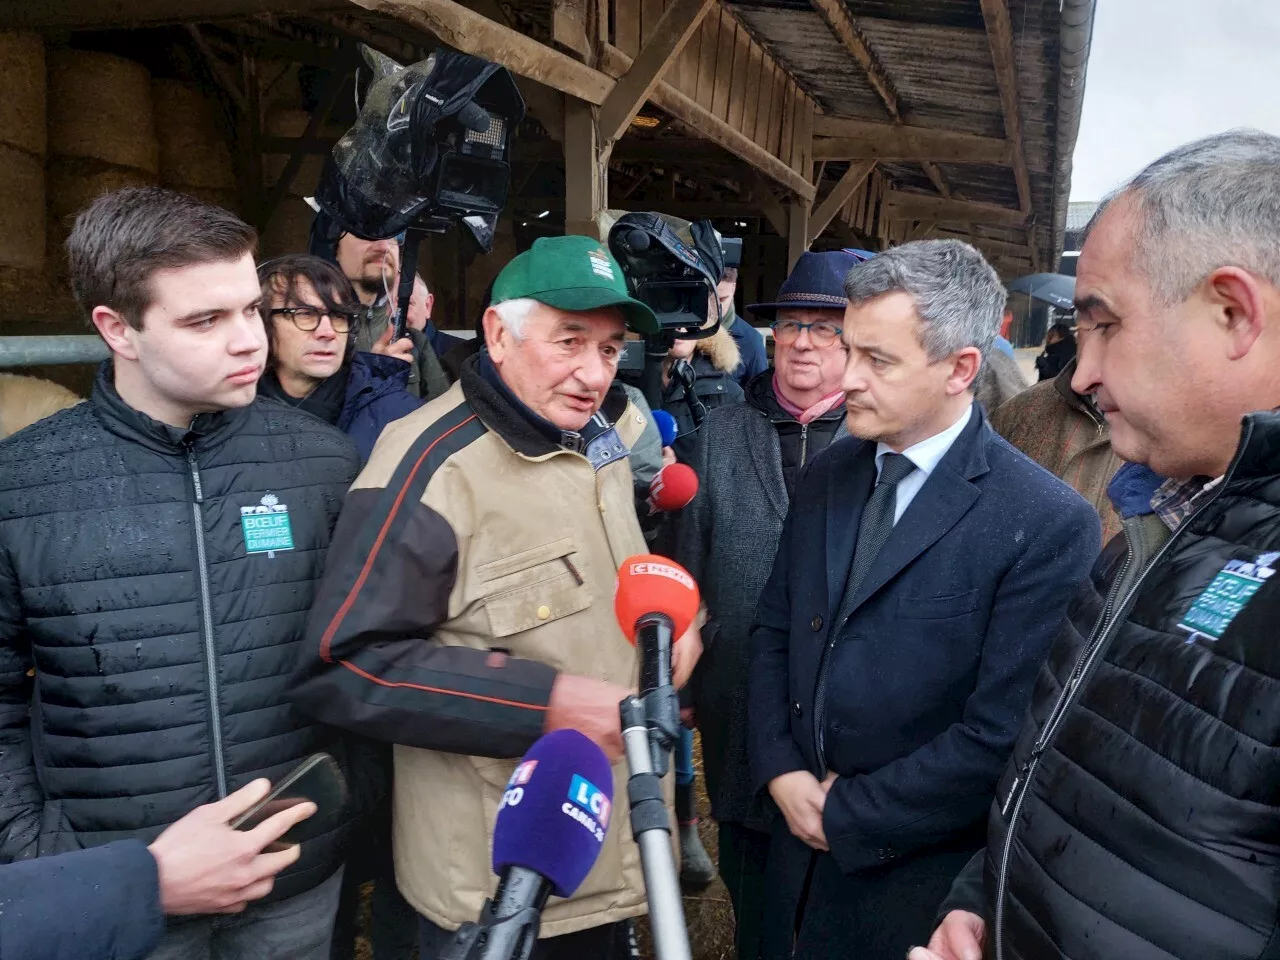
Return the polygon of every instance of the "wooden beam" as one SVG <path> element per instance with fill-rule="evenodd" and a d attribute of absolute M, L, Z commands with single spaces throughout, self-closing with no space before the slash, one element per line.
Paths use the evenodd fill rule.
<path fill-rule="evenodd" d="M 565 124 L 564 97 L 561 93 L 542 84 L 524 77 L 517 77 L 517 85 L 525 102 L 528 111 L 543 127 L 551 138 L 559 143 L 563 143 L 565 138 Z"/>
<path fill-rule="evenodd" d="M 852 163 L 813 213 L 809 221 L 808 230 L 808 245 L 812 243 L 826 228 L 838 212 L 843 208 L 874 169 L 877 161 L 865 161 L 858 163 Z"/>
<path fill-rule="evenodd" d="M 653 89 L 650 99 L 662 109 L 703 136 L 719 145 L 803 199 L 813 201 L 815 186 L 786 165 L 773 154 L 764 149 L 664 81 L 660 81 Z M 631 67 L 631 60 L 613 45 L 601 44 L 601 67 L 608 75 L 616 77 L 624 75 Z M 418 2 L 442 2 L 442 0 L 418 0 Z"/>
<path fill-rule="evenodd" d="M 907 235 L 907 242 L 916 241 L 926 239 L 936 233 L 937 224 L 930 221 L 919 221 L 910 230 Z"/>
<path fill-rule="evenodd" d="M 926 195 L 894 191 L 886 195 L 883 217 L 889 221 L 912 220 L 955 221 L 981 223 L 1015 224 L 1019 225 L 1025 222 L 1027 216 L 1023 212 L 991 204 L 939 198 Z"/>
<path fill-rule="evenodd" d="M 599 122 L 600 137 L 605 141 L 615 141 L 621 138 L 666 71 L 698 28 L 706 14 L 715 4 L 716 0 L 674 0 L 663 14 L 628 71 L 619 80 L 600 107 Z"/>
<path fill-rule="evenodd" d="M 951 192 L 948 186 L 945 182 L 938 167 L 932 161 L 924 160 L 920 164 L 926 175 L 940 195 L 946 199 L 951 199 Z"/>
<path fill-rule="evenodd" d="M 722 220 L 757 218 L 763 213 L 759 202 L 708 200 L 686 200 L 642 197 L 629 199 L 625 206 L 611 199 L 611 207 L 640 211 L 652 211 L 670 214 L 691 220 L 701 219 Z M 536 214 L 545 210 L 556 211 L 565 211 L 566 197 L 518 197 L 510 201 L 509 208 L 520 216 Z"/>
<path fill-rule="evenodd" d="M 164 24 L 236 19 L 248 16 L 269 15 L 286 16 L 293 13 L 307 13 L 319 10 L 335 10 L 348 6 L 346 0 L 42 0 L 38 2 L 10 0 L 0 4 L 0 30 L 19 29 L 60 29 L 117 28 Z"/>
<path fill-rule="evenodd" d="M 337 102 L 339 96 L 352 78 L 348 73 L 334 70 L 326 80 L 319 96 L 317 106 L 311 115 L 304 131 L 299 139 L 304 141 L 313 139 Z M 284 200 L 307 154 L 299 150 L 293 153 L 267 197 L 259 218 L 258 227 L 260 232 L 265 230 L 280 203 Z"/>
<path fill-rule="evenodd" d="M 1029 258 L 1029 253 L 1027 245 L 977 236 L 971 237 L 966 234 L 960 234 L 953 231 L 937 231 L 936 236 L 940 239 L 957 239 L 971 243 L 980 249 L 988 259 L 1004 256 L 1020 258 Z"/>
<path fill-rule="evenodd" d="M 232 70 L 213 53 L 197 25 L 187 23 L 186 28 L 194 43 L 204 58 L 216 82 L 227 94 L 242 113 L 248 111 L 248 98 L 237 82 Z"/>
<path fill-rule="evenodd" d="M 564 202 L 566 233 L 599 237 L 598 216 L 608 205 L 608 166 L 607 151 L 602 151 L 595 115 L 590 105 L 578 99 L 565 96 L 565 133 L 564 148 L 566 192 Z"/>
<path fill-rule="evenodd" d="M 780 237 L 787 237 L 789 233 L 789 218 L 786 206 L 777 198 L 769 184 L 764 177 L 753 171 L 752 180 L 751 199 L 757 204 Z"/>
<path fill-rule="evenodd" d="M 788 205 L 788 216 L 789 222 L 787 271 L 791 270 L 802 254 L 808 250 L 810 239 L 809 217 L 810 211 L 810 202 L 800 199 L 793 199 Z"/>
<path fill-rule="evenodd" d="M 398 20 L 412 27 L 435 34 L 442 42 L 464 52 L 501 64 L 513 72 L 595 105 L 602 104 L 615 85 L 610 77 L 503 24 L 498 23 L 452 0 L 350 0 L 360 7 Z"/>
<path fill-rule="evenodd" d="M 811 5 L 819 14 L 846 49 L 862 67 L 869 82 L 879 97 L 890 117 L 896 122 L 900 120 L 900 109 L 897 95 L 887 73 L 849 12 L 844 0 L 810 0 Z"/>
<path fill-rule="evenodd" d="M 1012 145 L 1006 140 L 964 133 L 905 125 L 877 123 L 839 117 L 817 116 L 814 121 L 814 155 L 816 159 L 846 160 L 851 159 L 985 163 L 993 165 L 1010 165 L 1012 158 Z"/>
<path fill-rule="evenodd" d="M 1006 139 L 1011 142 L 1013 149 L 1012 161 L 1020 208 L 1025 214 L 1031 211 L 1029 175 L 1024 154 L 1020 117 L 1016 65 L 1009 13 L 1006 0 L 980 0 L 1003 112 Z"/>
<path fill-rule="evenodd" d="M 588 35 L 589 5 L 586 0 L 554 0 L 552 7 L 552 38 L 555 43 L 575 53 L 584 60 L 590 58 L 592 51 L 592 45 Z"/>

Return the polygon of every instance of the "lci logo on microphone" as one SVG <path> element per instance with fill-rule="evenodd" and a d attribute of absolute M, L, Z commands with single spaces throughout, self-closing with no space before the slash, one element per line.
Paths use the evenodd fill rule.
<path fill-rule="evenodd" d="M 562 812 L 576 820 L 595 833 L 597 841 L 602 843 L 609 824 L 611 809 L 611 801 L 602 791 L 589 781 L 579 775 L 575 774 L 572 779 L 568 795 L 569 801 L 562 806 Z"/>

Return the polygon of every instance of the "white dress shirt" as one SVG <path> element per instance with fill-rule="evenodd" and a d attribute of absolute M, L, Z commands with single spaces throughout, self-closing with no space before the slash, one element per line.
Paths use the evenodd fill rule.
<path fill-rule="evenodd" d="M 972 402 L 962 416 L 949 428 L 905 449 L 903 453 L 917 468 L 897 484 L 894 524 L 898 522 L 911 502 L 969 422 L 972 416 L 973 407 Z M 875 461 L 878 479 L 886 454 L 897 452 L 884 443 L 878 443 Z"/>

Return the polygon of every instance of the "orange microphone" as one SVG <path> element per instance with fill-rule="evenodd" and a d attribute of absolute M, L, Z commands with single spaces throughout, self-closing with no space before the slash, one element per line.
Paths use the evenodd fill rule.
<path fill-rule="evenodd" d="M 624 561 L 619 571 L 615 593 L 615 614 L 624 633 L 641 653 L 640 692 L 642 697 L 654 689 L 671 686 L 671 647 L 688 629 L 699 612 L 700 594 L 694 579 L 683 567 L 663 557 L 652 555 L 637 555 Z"/>

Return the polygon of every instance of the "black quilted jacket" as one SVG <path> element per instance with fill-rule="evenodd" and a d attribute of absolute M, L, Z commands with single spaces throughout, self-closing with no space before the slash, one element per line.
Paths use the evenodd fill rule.
<path fill-rule="evenodd" d="M 149 840 L 191 808 L 224 795 L 259 776 L 276 777 L 317 749 L 344 750 L 324 730 L 295 711 L 284 696 L 334 523 L 358 462 L 348 438 L 315 418 L 265 399 L 239 410 L 200 416 L 188 431 L 167 427 L 132 409 L 117 395 L 105 366 L 91 400 L 46 419 L 0 443 L 0 859 L 7 861 L 135 837 Z M 290 896 L 316 885 L 340 865 L 338 830 L 307 844 L 299 863 L 277 883 L 273 898 Z"/>
<path fill-rule="evenodd" d="M 988 955 L 1004 960 L 1238 960 L 1280 957 L 1280 499 L 1280 414 L 1266 413 L 1247 417 L 1241 447 L 1224 483 L 1208 495 L 1134 582 L 1122 553 L 1108 549 L 1076 603 L 1038 678 L 1031 712 L 991 810 L 983 897 L 947 905 L 983 912 L 988 920 Z"/>

